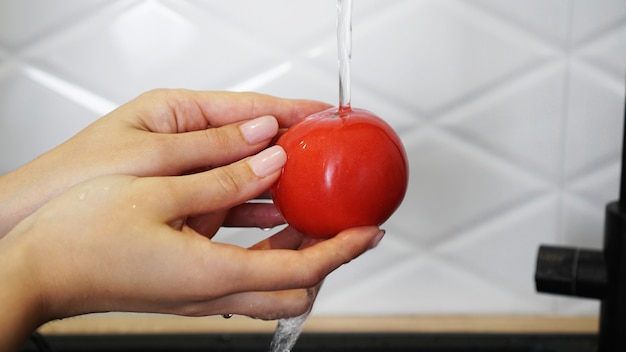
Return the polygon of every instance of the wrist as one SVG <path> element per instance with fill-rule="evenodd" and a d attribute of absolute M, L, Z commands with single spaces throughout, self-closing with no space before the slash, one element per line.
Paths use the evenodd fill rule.
<path fill-rule="evenodd" d="M 0 176 L 0 239 L 10 232 L 12 228 L 46 202 L 57 194 L 62 188 L 61 181 L 57 175 L 63 175 L 54 168 L 54 163 L 49 161 L 50 158 L 47 153 L 28 163 L 6 174 Z"/>

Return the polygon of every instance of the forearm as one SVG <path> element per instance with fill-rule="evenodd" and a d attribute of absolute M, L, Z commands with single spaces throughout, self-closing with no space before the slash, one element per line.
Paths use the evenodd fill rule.
<path fill-rule="evenodd" d="M 29 272 L 25 259 L 27 254 L 17 248 L 9 247 L 9 239 L 2 239 L 0 245 L 0 351 L 17 351 L 27 339 L 43 322 L 42 317 L 43 309 L 38 298 L 38 291 L 35 278 Z"/>

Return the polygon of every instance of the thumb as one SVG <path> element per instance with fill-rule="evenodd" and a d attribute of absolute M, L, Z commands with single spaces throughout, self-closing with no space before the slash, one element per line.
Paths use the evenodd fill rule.
<path fill-rule="evenodd" d="M 182 217 L 208 213 L 231 208 L 257 196 L 271 186 L 279 177 L 280 171 L 286 160 L 286 152 L 279 146 L 272 146 L 255 155 L 231 164 L 200 173 L 182 176 L 156 178 L 152 180 L 162 183 L 150 188 L 150 197 L 161 213 L 167 220 L 172 220 Z"/>

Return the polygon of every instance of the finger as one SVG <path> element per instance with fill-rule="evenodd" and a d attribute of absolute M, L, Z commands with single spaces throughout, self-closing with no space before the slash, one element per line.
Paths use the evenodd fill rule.
<path fill-rule="evenodd" d="M 240 121 L 264 115 L 272 115 L 276 117 L 281 127 L 289 127 L 295 122 L 314 113 L 331 107 L 331 105 L 326 103 L 311 100 L 295 99 L 285 99 L 263 94 L 247 92 L 242 93 L 228 92 L 205 92 L 199 91 L 194 93 L 195 102 L 202 112 L 211 126 L 220 126 L 236 121 Z"/>
<path fill-rule="evenodd" d="M 314 303 L 315 297 L 315 293 L 313 289 L 296 289 L 279 291 L 263 292 L 246 292 L 230 295 L 222 298 L 221 302 L 217 302 L 221 310 L 219 314 L 232 314 L 243 315 L 265 320 L 274 320 L 278 319 L 298 316 L 303 314 L 309 310 Z"/>
<path fill-rule="evenodd" d="M 225 165 L 241 159 L 257 152 L 267 146 L 278 131 L 278 122 L 273 116 L 265 115 L 248 121 L 226 125 L 216 128 L 209 128 L 204 130 L 175 134 L 163 134 L 154 139 L 155 149 L 159 151 L 162 168 L 168 168 L 173 170 L 172 174 L 177 174 L 194 169 L 202 168 L 209 169 Z"/>
<path fill-rule="evenodd" d="M 370 248 L 376 245 L 385 233 L 376 227 L 363 227 L 346 230 L 334 237 L 320 242 L 308 248 L 297 251 L 290 250 L 250 251 L 229 254 L 238 257 L 230 258 L 236 265 L 232 266 L 229 276 L 233 278 L 232 282 L 234 290 L 245 291 L 266 291 L 308 287 L 314 286 L 330 273 L 340 266 L 354 259 Z"/>
<path fill-rule="evenodd" d="M 233 208 L 227 211 L 215 212 L 200 215 L 188 218 L 186 224 L 198 233 L 208 238 L 212 238 L 220 227 L 253 227 L 265 229 L 269 229 L 285 223 L 284 219 L 272 203 L 244 203 Z"/>
<path fill-rule="evenodd" d="M 287 99 L 256 93 L 197 91 L 178 89 L 157 89 L 145 93 L 136 98 L 132 105 L 139 108 L 141 124 L 144 128 L 153 132 L 168 133 L 179 133 L 205 129 L 209 126 L 217 127 L 266 115 L 276 116 L 281 127 L 289 127 L 296 121 L 314 113 L 331 107 L 332 105 L 317 101 L 297 99 Z M 136 114 L 121 114 L 135 116 Z M 122 108 L 130 108 L 123 105 Z"/>
<path fill-rule="evenodd" d="M 309 289 L 295 289 L 290 290 L 267 292 L 246 292 L 236 293 L 204 301 L 191 302 L 183 302 L 180 306 L 176 306 L 167 310 L 162 313 L 167 313 L 191 316 L 199 316 L 233 314 L 248 316 L 255 318 L 267 320 L 298 316 L 306 312 L 314 302 L 314 297 Z"/>
<path fill-rule="evenodd" d="M 200 215 L 228 209 L 252 199 L 271 186 L 278 178 L 280 171 L 286 160 L 285 151 L 279 146 L 273 146 L 255 155 L 229 165 L 201 173 L 175 177 L 148 178 L 138 179 L 145 184 L 142 201 L 155 208 L 162 218 L 167 222 L 183 217 Z"/>
<path fill-rule="evenodd" d="M 256 199 L 272 199 L 270 190 L 267 190 L 265 191 L 259 195 Z"/>
<path fill-rule="evenodd" d="M 197 216 L 187 218 L 186 225 L 192 229 L 197 233 L 202 235 L 207 238 L 212 239 L 223 224 L 225 218 L 227 214 L 227 211 L 220 211 L 216 212 L 213 212 L 209 214 L 205 214 Z"/>
<path fill-rule="evenodd" d="M 276 207 L 271 203 L 244 203 L 229 210 L 224 221 L 223 225 L 227 227 L 256 227 L 265 229 L 269 229 L 285 223 L 284 219 Z"/>
<path fill-rule="evenodd" d="M 248 249 L 255 250 L 285 249 L 298 249 L 302 244 L 305 236 L 291 227 L 286 227 L 286 228 L 271 236 L 253 245 Z"/>

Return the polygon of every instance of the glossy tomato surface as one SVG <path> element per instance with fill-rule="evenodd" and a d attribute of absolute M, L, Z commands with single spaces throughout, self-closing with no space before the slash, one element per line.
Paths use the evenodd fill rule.
<path fill-rule="evenodd" d="M 289 225 L 309 236 L 322 238 L 330 237 L 347 228 L 370 225 L 380 225 L 389 218 L 401 203 L 406 191 L 408 182 L 408 163 L 404 148 L 398 136 L 384 120 L 365 110 L 359 109 L 345 109 L 339 112 L 336 107 L 305 118 L 290 128 L 277 142 L 287 152 L 287 160 L 279 179 L 271 190 L 273 201 Z"/>

